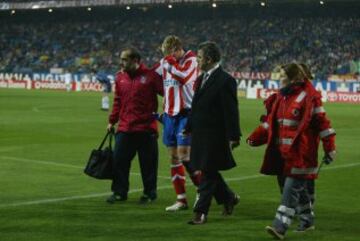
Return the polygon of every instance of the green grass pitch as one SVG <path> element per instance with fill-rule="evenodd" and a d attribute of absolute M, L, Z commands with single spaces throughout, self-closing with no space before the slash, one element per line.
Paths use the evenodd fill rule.
<path fill-rule="evenodd" d="M 226 218 L 221 216 L 222 207 L 213 203 L 209 215 L 208 224 L 201 226 L 192 226 L 185 224 L 192 216 L 191 210 L 174 213 L 167 213 L 163 210 L 176 199 L 170 182 L 168 156 L 166 151 L 159 138 L 160 156 L 159 164 L 158 197 L 156 202 L 141 207 L 137 202 L 142 189 L 137 158 L 133 161 L 129 199 L 126 203 L 109 205 L 104 201 L 110 190 L 110 182 L 92 179 L 83 174 L 83 169 L 91 149 L 97 146 L 104 134 L 107 123 L 107 113 L 100 110 L 101 93 L 78 93 L 54 91 L 37 91 L 0 89 L 0 241 L 7 241 L 71 241 L 90 240 L 94 241 L 135 240 L 147 241 L 154 240 L 169 240 L 182 241 L 209 240 L 242 241 L 273 240 L 264 230 L 265 226 L 270 224 L 274 216 L 280 197 L 275 178 L 260 176 L 258 172 L 263 154 L 264 148 L 249 148 L 243 140 L 240 147 L 234 151 L 238 166 L 230 171 L 223 173 L 229 184 L 241 197 L 240 204 L 235 208 L 234 215 Z M 338 156 L 336 162 L 323 168 L 317 182 L 316 219 L 316 230 L 309 233 L 299 234 L 291 232 L 297 224 L 296 220 L 287 234 L 286 240 L 360 241 L 360 231 L 360 106 L 347 104 L 324 104 L 327 112 L 337 133 L 337 142 Z M 241 127 L 245 138 L 258 124 L 258 119 L 263 110 L 262 101 L 240 99 Z M 190 204 L 194 201 L 195 191 L 188 178 L 187 187 Z"/>

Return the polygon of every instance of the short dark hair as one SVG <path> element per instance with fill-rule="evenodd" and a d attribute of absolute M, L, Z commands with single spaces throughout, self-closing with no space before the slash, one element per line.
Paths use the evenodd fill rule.
<path fill-rule="evenodd" d="M 200 44 L 199 43 L 198 50 L 202 50 L 205 58 L 207 58 L 211 59 L 212 62 L 219 62 L 221 59 L 221 52 L 219 48 L 215 42 L 209 41 L 207 41 Z"/>
<path fill-rule="evenodd" d="M 140 51 L 136 48 L 132 46 L 127 46 L 129 47 L 125 47 L 122 51 L 128 51 L 129 53 L 129 58 L 132 59 L 136 59 L 139 63 L 141 59 L 141 56 Z"/>

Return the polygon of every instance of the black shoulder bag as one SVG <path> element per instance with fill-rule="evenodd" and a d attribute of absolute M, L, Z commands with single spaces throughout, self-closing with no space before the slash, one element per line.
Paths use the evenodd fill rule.
<path fill-rule="evenodd" d="M 96 149 L 92 150 L 92 151 L 87 164 L 84 170 L 84 173 L 94 178 L 99 179 L 113 179 L 113 172 L 112 168 L 113 164 L 113 154 L 112 145 L 113 131 L 108 131 L 100 145 L 98 149 Z M 109 146 L 102 149 L 107 139 L 109 139 Z"/>

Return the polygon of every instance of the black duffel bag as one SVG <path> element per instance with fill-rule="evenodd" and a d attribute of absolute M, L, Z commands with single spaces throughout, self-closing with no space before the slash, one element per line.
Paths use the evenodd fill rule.
<path fill-rule="evenodd" d="M 96 149 L 92 150 L 92 151 L 87 164 L 84 170 L 84 173 L 88 175 L 97 179 L 113 179 L 113 168 L 112 170 L 113 162 L 113 154 L 112 145 L 113 131 L 108 131 L 98 149 Z M 102 149 L 107 139 L 109 139 L 109 146 Z"/>

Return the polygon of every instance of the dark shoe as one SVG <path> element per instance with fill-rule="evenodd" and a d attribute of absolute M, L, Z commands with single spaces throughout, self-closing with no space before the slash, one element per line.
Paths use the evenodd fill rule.
<path fill-rule="evenodd" d="M 207 222 L 207 218 L 205 214 L 204 213 L 200 213 L 196 212 L 195 214 L 194 212 L 194 216 L 193 219 L 188 222 L 188 224 L 193 225 L 198 225 L 205 224 Z"/>
<path fill-rule="evenodd" d="M 285 234 L 278 231 L 273 227 L 269 226 L 266 226 L 265 229 L 268 233 L 274 237 L 275 239 L 282 240 L 284 239 L 284 236 Z"/>
<path fill-rule="evenodd" d="M 139 200 L 139 204 L 144 204 L 151 203 L 151 202 L 155 201 L 156 198 L 152 198 L 146 195 L 142 195 Z"/>
<path fill-rule="evenodd" d="M 239 202 L 240 200 L 240 196 L 236 194 L 235 193 L 233 199 L 229 202 L 224 204 L 223 215 L 226 216 L 232 215 L 234 208 Z"/>
<path fill-rule="evenodd" d="M 299 224 L 296 230 L 293 231 L 295 232 L 299 232 L 299 233 L 308 231 L 315 230 L 315 226 L 313 224 L 307 223 L 303 223 L 303 222 Z"/>
<path fill-rule="evenodd" d="M 127 197 L 126 196 L 122 196 L 117 194 L 113 194 L 107 198 L 106 201 L 106 202 L 110 204 L 114 204 L 115 202 L 119 202 L 126 201 L 127 199 Z"/>

